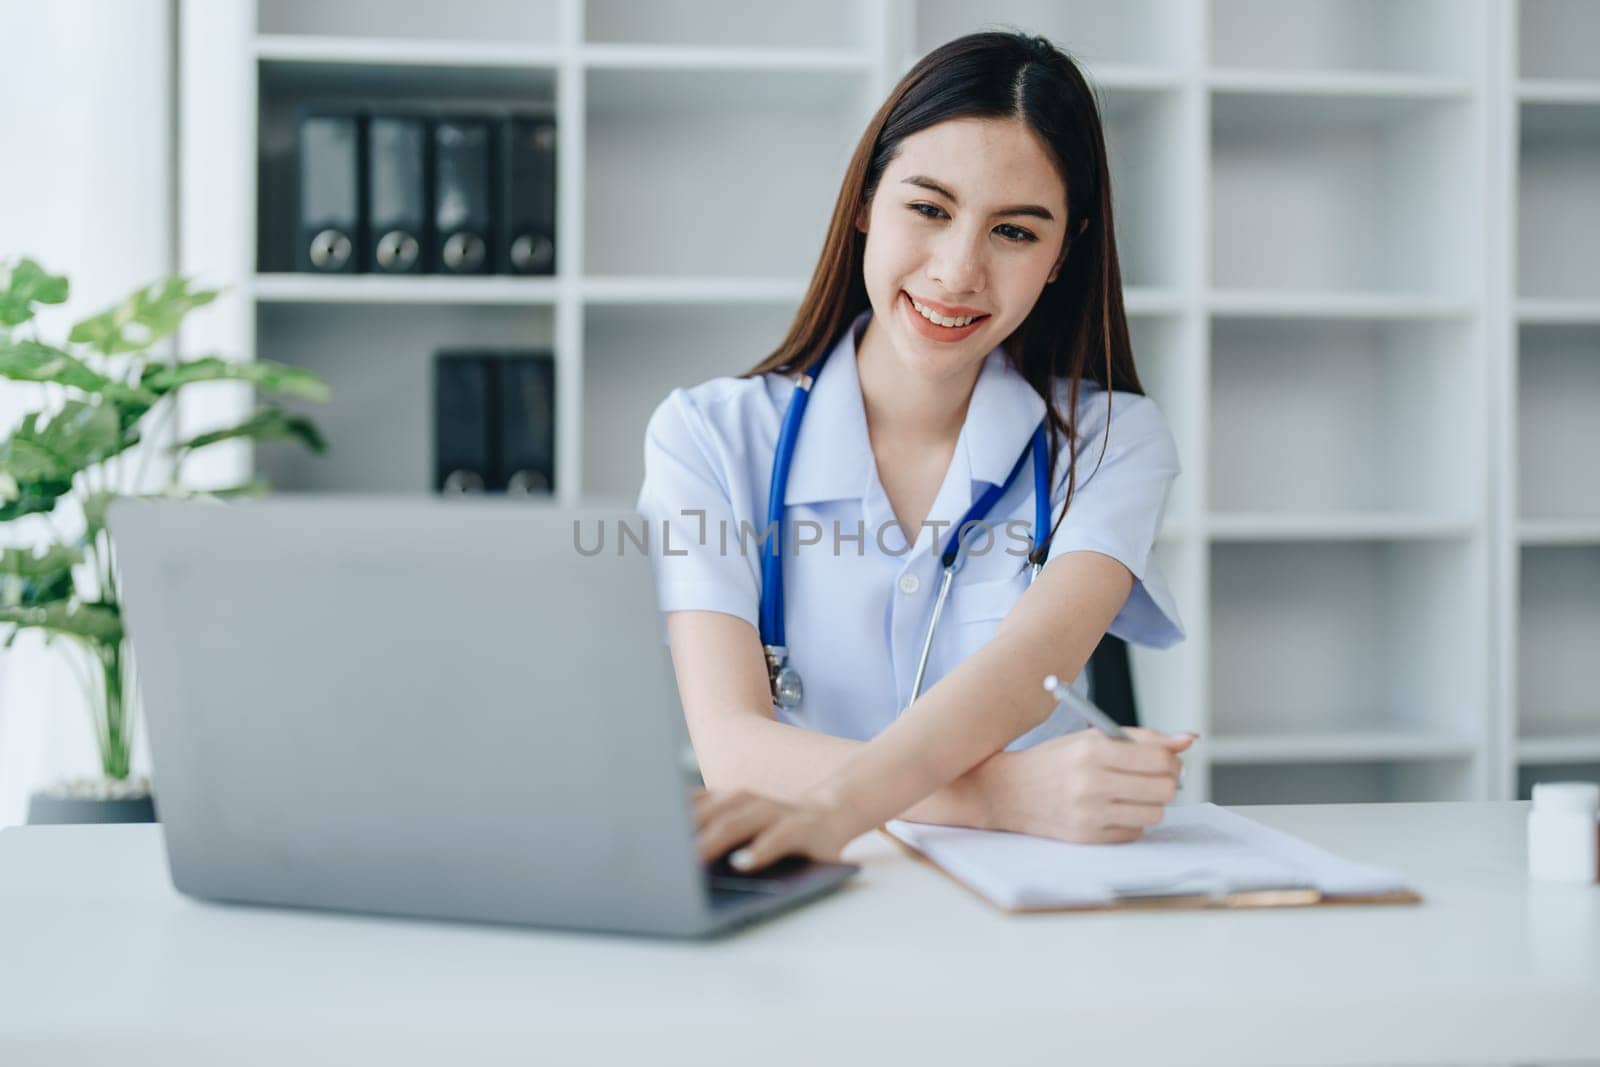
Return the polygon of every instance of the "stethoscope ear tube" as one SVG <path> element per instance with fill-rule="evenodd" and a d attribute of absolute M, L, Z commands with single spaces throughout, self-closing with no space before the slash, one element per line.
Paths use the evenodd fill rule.
<path fill-rule="evenodd" d="M 782 573 L 784 498 L 800 424 L 814 383 L 821 371 L 823 361 L 819 361 L 810 373 L 802 375 L 790 400 L 777 442 L 769 491 L 766 528 L 763 532 L 762 585 L 763 592 L 759 622 L 761 638 L 764 646 L 780 648 L 785 646 Z"/>
<path fill-rule="evenodd" d="M 1050 509 L 1049 501 L 1048 453 L 1045 435 L 1047 423 L 1041 422 L 1034 434 L 1029 448 L 1020 454 L 1003 484 L 989 487 L 974 503 L 958 524 L 942 556 L 943 574 L 930 618 L 908 702 L 908 707 L 920 696 L 935 634 L 956 573 L 966 558 L 963 551 L 967 534 L 982 522 L 994 505 L 1013 485 L 1026 461 L 1031 457 L 1034 464 L 1035 522 L 1029 559 L 1033 561 L 1030 579 L 1038 573 L 1048 546 Z"/>
<path fill-rule="evenodd" d="M 770 484 L 761 571 L 762 579 L 759 627 L 774 706 L 786 709 L 797 707 L 803 699 L 803 685 L 798 670 L 789 664 L 785 635 L 782 573 L 784 516 L 786 488 L 802 418 L 812 389 L 826 361 L 826 354 L 799 378 L 786 410 L 776 446 Z M 968 510 L 953 530 L 941 557 L 943 573 L 913 681 L 909 704 L 920 695 L 937 627 L 955 575 L 963 563 L 965 539 L 1013 484 L 1030 456 L 1034 466 L 1035 520 L 1030 554 L 1031 576 L 1036 576 L 1044 563 L 1051 534 L 1047 418 L 1035 429 L 1030 445 L 1017 459 L 1002 485 L 991 485 Z"/>

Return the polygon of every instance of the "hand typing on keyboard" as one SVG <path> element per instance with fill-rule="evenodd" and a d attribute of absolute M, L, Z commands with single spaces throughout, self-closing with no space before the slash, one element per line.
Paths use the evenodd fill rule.
<path fill-rule="evenodd" d="M 796 856 L 824 862 L 836 862 L 845 844 L 867 828 L 855 829 L 842 811 L 828 806 L 785 802 L 743 791 L 719 792 L 698 789 L 692 793 L 700 859 L 708 862 L 724 856 L 730 870 L 743 875 L 764 868 L 785 857 Z"/>

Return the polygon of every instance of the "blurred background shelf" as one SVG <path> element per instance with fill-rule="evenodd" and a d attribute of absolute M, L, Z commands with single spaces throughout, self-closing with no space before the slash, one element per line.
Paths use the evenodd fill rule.
<path fill-rule="evenodd" d="M 1538 519 L 1523 520 L 1518 526 L 1518 538 L 1524 546 L 1600 545 L 1600 517 L 1583 519 Z"/>
<path fill-rule="evenodd" d="M 1207 516 L 1206 529 L 1212 541 L 1248 542 L 1327 541 L 1419 541 L 1465 539 L 1475 536 L 1482 528 L 1479 522 L 1458 517 L 1371 512 L 1365 513 L 1341 513 L 1335 512 L 1291 514 L 1217 512 Z"/>
<path fill-rule="evenodd" d="M 1526 736 L 1519 739 L 1517 746 L 1518 759 L 1523 763 L 1552 766 L 1575 763 L 1600 763 L 1600 732 L 1586 734 L 1576 734 L 1564 736 Z M 1596 721 L 1600 721 L 1600 708 L 1596 708 L 1594 716 Z"/>
<path fill-rule="evenodd" d="M 1207 293 L 1207 306 L 1214 314 L 1241 317 L 1392 319 L 1438 319 L 1469 318 L 1475 314 L 1474 304 L 1463 298 L 1412 296 L 1381 292 L 1345 292 L 1322 290 L 1214 289 Z"/>
<path fill-rule="evenodd" d="M 1600 325 L 1600 299 L 1522 299 L 1516 302 L 1517 316 L 1522 323 L 1533 325 Z"/>
<path fill-rule="evenodd" d="M 1206 77 L 1206 84 L 1212 91 L 1238 95 L 1283 96 L 1307 98 L 1306 103 L 1315 104 L 1315 98 L 1369 98 L 1376 102 L 1391 101 L 1469 99 L 1478 87 L 1470 79 L 1406 73 L 1356 73 L 1255 69 L 1212 70 Z"/>
<path fill-rule="evenodd" d="M 559 283 L 548 278 L 352 275 L 315 275 L 302 273 L 282 272 L 257 274 L 252 285 L 255 298 L 262 303 L 314 303 L 359 304 L 419 303 L 436 304 L 524 304 L 555 303 Z"/>
<path fill-rule="evenodd" d="M 380 37 L 368 38 L 329 36 L 265 35 L 257 38 L 254 50 L 256 58 L 265 65 L 348 65 L 398 68 L 417 67 L 452 67 L 470 71 L 485 68 L 553 68 L 561 61 L 562 51 L 554 45 L 505 43 L 493 41 L 458 41 Z"/>
<path fill-rule="evenodd" d="M 848 72 L 869 72 L 876 66 L 874 57 L 864 52 L 840 49 L 752 48 L 699 48 L 680 46 L 623 45 L 589 45 L 580 52 L 580 63 L 591 69 L 654 71 L 679 70 L 723 71 Z"/>
<path fill-rule="evenodd" d="M 1356 732 L 1312 734 L 1279 733 L 1258 735 L 1214 736 L 1202 739 L 1213 763 L 1227 765 L 1364 762 L 1399 760 L 1469 760 L 1479 744 L 1474 739 L 1446 734 L 1406 733 L 1395 731 Z"/>

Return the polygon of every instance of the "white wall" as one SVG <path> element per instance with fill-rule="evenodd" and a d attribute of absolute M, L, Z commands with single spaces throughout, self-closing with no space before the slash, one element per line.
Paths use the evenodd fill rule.
<path fill-rule="evenodd" d="M 0 257 L 32 256 L 48 268 L 71 276 L 70 312 L 41 317 L 43 335 L 62 340 L 71 321 L 97 311 L 138 285 L 173 269 L 171 88 L 173 15 L 170 0 L 0 0 L 0 100 L 10 101 L 0 153 Z M 28 793 L 54 779 L 99 773 L 82 691 L 54 652 L 42 649 L 38 640 L 26 637 L 0 658 L 0 826 L 22 822 Z M 0 381 L 0 425 L 6 432 L 39 397 L 33 388 Z M 135 768 L 148 767 L 148 752 L 140 745 Z"/>

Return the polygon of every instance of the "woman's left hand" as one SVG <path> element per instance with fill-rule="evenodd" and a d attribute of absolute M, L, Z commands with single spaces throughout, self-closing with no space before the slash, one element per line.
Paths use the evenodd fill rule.
<path fill-rule="evenodd" d="M 801 855 L 820 862 L 837 862 L 844 846 L 857 835 L 840 809 L 819 804 L 786 802 L 744 791 L 694 791 L 693 799 L 700 860 L 710 862 L 737 846 L 744 846 L 728 858 L 731 866 L 742 871 L 757 870 L 788 855 Z"/>

